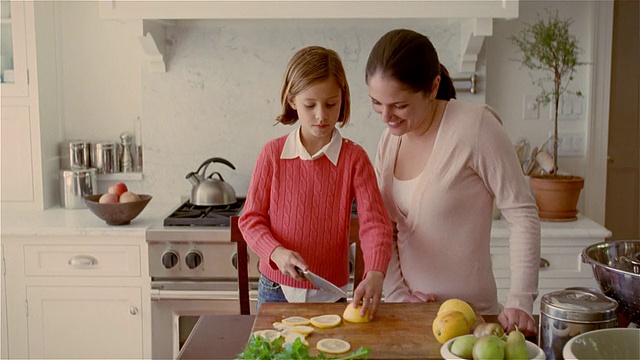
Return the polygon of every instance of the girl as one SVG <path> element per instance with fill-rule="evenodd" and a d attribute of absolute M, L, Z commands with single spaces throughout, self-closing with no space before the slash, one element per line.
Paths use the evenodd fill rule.
<path fill-rule="evenodd" d="M 257 308 L 264 302 L 331 302 L 341 300 L 339 296 L 316 289 L 296 272 L 295 267 L 311 271 L 344 289 L 349 281 L 348 259 L 349 255 L 348 235 L 352 202 L 356 199 L 360 229 L 360 237 L 365 263 L 364 279 L 354 291 L 353 302 L 358 305 L 362 299 L 362 316 L 369 308 L 370 318 L 374 316 L 381 298 L 383 280 L 391 252 L 392 227 L 378 188 L 373 167 L 364 149 L 350 140 L 342 138 L 335 126 L 338 122 L 342 128 L 348 124 L 350 112 L 350 94 L 345 72 L 339 57 L 335 51 L 316 46 L 300 49 L 291 59 L 286 70 L 281 93 L 282 114 L 275 121 L 289 126 L 300 120 L 300 126 L 287 135 L 268 142 L 259 154 L 251 180 L 239 226 L 248 244 L 261 258 Z"/>

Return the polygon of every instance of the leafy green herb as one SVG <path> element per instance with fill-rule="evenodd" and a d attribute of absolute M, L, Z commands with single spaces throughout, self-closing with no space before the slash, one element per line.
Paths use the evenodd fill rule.
<path fill-rule="evenodd" d="M 262 337 L 256 337 L 252 335 L 243 352 L 238 355 L 237 359 L 254 360 L 267 360 L 271 359 L 276 360 L 301 360 L 324 359 L 342 360 L 361 359 L 367 359 L 370 353 L 368 348 L 362 347 L 348 355 L 341 357 L 329 357 L 321 351 L 318 356 L 310 356 L 309 349 L 300 339 L 296 339 L 294 343 L 284 344 L 284 338 L 280 337 L 272 341 Z"/>

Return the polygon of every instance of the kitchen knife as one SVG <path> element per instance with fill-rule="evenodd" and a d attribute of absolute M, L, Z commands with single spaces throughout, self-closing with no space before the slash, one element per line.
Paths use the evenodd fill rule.
<path fill-rule="evenodd" d="M 304 277 L 312 283 L 313 285 L 322 290 L 336 294 L 341 296 L 347 299 L 347 293 L 332 283 L 325 279 L 315 274 L 309 270 L 304 271 L 296 266 L 295 269 L 299 275 Z"/>

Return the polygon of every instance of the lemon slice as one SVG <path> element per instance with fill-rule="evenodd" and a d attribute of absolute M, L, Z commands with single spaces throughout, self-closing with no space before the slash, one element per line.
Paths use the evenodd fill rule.
<path fill-rule="evenodd" d="M 332 338 L 325 338 L 327 339 L 322 339 L 317 342 L 316 347 L 317 349 L 326 353 L 335 354 L 341 354 L 346 352 L 350 350 L 350 344 L 346 341 L 340 339 Z"/>
<path fill-rule="evenodd" d="M 313 327 L 305 325 L 300 325 L 296 326 L 292 326 L 287 329 L 282 331 L 289 331 L 299 333 L 304 335 L 308 335 L 309 334 L 315 330 Z"/>
<path fill-rule="evenodd" d="M 296 339 L 300 339 L 303 344 L 307 346 L 309 345 L 308 341 L 306 339 L 304 334 L 293 332 L 291 332 L 285 336 L 285 341 L 284 339 L 285 344 L 291 343 L 295 342 Z"/>
<path fill-rule="evenodd" d="M 308 325 L 310 322 L 308 318 L 297 316 L 293 316 L 281 320 L 282 323 L 289 326 L 293 326 Z"/>
<path fill-rule="evenodd" d="M 256 331 L 253 333 L 255 337 L 261 337 L 267 339 L 271 342 L 281 336 L 281 334 L 279 331 L 272 329 L 265 329 L 267 330 L 262 330 Z"/>
<path fill-rule="evenodd" d="M 324 315 L 311 318 L 310 320 L 310 324 L 318 328 L 331 328 L 340 325 L 342 318 L 338 315 L 332 314 Z"/>

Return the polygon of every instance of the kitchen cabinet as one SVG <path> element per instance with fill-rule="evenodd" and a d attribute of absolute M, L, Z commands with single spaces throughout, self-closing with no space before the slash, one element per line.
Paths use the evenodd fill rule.
<path fill-rule="evenodd" d="M 0 0 L 0 6 L 1 39 L 0 72 L 1 81 L 0 86 L 3 97 L 8 96 L 15 97 L 28 95 L 26 57 L 25 26 L 24 1 L 18 1 Z"/>
<path fill-rule="evenodd" d="M 8 283 L 4 284 L 7 296 L 8 343 L 12 345 L 8 350 L 8 358 L 151 358 L 149 275 L 146 257 L 146 244 L 143 236 L 116 235 L 91 237 L 81 236 L 3 236 Z"/>
<path fill-rule="evenodd" d="M 312 0 L 286 1 L 265 0 L 261 1 L 228 1 L 222 0 L 190 2 L 188 6 L 178 1 L 154 1 L 113 0 L 100 2 L 99 14 L 101 18 L 122 19 L 306 19 L 310 18 L 331 19 L 384 18 L 517 18 L 519 0 L 452 1 L 432 0 L 386 1 L 365 1 L 353 0 L 319 1 Z"/>
<path fill-rule="evenodd" d="M 9 354 L 8 346 L 9 346 L 7 333 L 8 335 L 7 315 L 6 300 L 7 298 L 6 291 L 4 291 L 4 284 L 6 284 L 5 273 L 4 253 L 4 249 L 2 244 L 0 244 L 0 259 L 1 265 L 0 269 L 2 269 L 0 276 L 0 285 L 2 289 L 0 293 L 0 307 L 1 311 L 0 315 L 1 319 L 0 326 L 1 335 L 0 344 L 0 358 L 4 359 L 8 359 L 8 352 Z"/>
<path fill-rule="evenodd" d="M 0 124 L 1 128 L 1 170 L 8 180 L 2 182 L 2 205 L 11 205 L 11 209 L 23 209 L 42 210 L 58 202 L 59 196 L 57 173 L 59 166 L 58 144 L 61 136 L 61 123 L 58 117 L 57 82 L 56 78 L 57 64 L 55 47 L 54 2 L 9 1 L 2 0 L 2 54 L 2 82 L 0 86 L 2 101 Z"/>
<path fill-rule="evenodd" d="M 611 232 L 602 226 L 587 218 L 580 216 L 577 221 L 561 223 L 549 222 L 541 222 L 541 260 L 539 272 L 539 295 L 534 304 L 533 310 L 534 314 L 540 314 L 540 298 L 547 293 L 564 289 L 570 287 L 582 287 L 599 288 L 593 276 L 592 270 L 590 265 L 582 263 L 581 256 L 582 250 L 592 244 L 600 242 L 611 236 Z M 505 220 L 498 220 L 493 222 L 491 241 L 491 253 L 494 273 L 498 290 L 498 301 L 505 305 L 510 285 L 509 252 L 509 234 Z"/>

